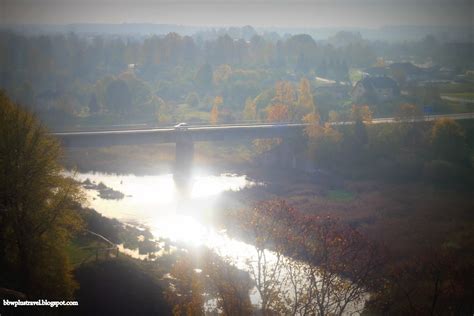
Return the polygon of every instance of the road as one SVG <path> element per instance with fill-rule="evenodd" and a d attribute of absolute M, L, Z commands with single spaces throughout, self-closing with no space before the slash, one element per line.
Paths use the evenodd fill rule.
<path fill-rule="evenodd" d="M 305 127 L 309 124 L 302 123 L 238 123 L 236 124 L 208 125 L 200 125 L 188 126 L 186 129 L 178 130 L 172 127 L 158 128 L 130 128 L 130 125 L 116 125 L 115 129 L 94 131 L 53 132 L 52 134 L 60 138 L 83 135 L 84 136 L 127 135 L 128 134 L 157 134 L 161 133 L 165 134 L 179 132 L 226 132 L 234 132 L 240 130 L 262 130 Z M 417 118 L 401 120 L 398 118 L 393 117 L 383 118 L 376 118 L 372 120 L 372 124 L 389 123 L 398 123 L 404 121 L 408 122 L 431 121 L 442 118 L 450 118 L 455 120 L 474 119 L 474 113 L 461 113 L 459 114 L 435 115 L 431 115 Z M 330 124 L 337 125 L 349 125 L 355 123 L 350 121 L 344 122 L 335 122 Z"/>

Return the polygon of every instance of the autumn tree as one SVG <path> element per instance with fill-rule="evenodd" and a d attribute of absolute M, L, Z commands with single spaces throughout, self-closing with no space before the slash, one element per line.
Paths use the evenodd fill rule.
<path fill-rule="evenodd" d="M 315 113 L 310 113 L 304 117 L 303 122 L 307 124 L 304 130 L 304 132 L 308 140 L 308 152 L 312 159 L 321 167 L 327 168 L 332 166 L 335 162 L 335 158 L 340 154 L 340 149 L 342 137 L 342 134 L 329 123 L 320 124 L 318 115 Z"/>
<path fill-rule="evenodd" d="M 423 112 L 416 105 L 408 103 L 400 104 L 395 114 L 395 119 L 401 122 L 397 125 L 399 132 L 406 135 L 403 138 L 405 146 L 406 144 L 408 148 L 417 149 L 418 145 L 422 144 L 424 142 L 423 135 L 423 125 L 419 121 L 423 119 Z M 396 136 L 392 135 L 392 138 L 396 138 L 401 136 Z"/>
<path fill-rule="evenodd" d="M 272 122 L 282 122 L 283 120 L 290 121 L 294 119 L 295 113 L 296 96 L 293 85 L 289 82 L 285 81 L 280 81 L 275 84 L 275 95 L 273 99 L 271 104 L 267 108 L 267 121 Z"/>
<path fill-rule="evenodd" d="M 220 109 L 223 103 L 223 100 L 221 96 L 216 96 L 213 101 L 213 106 L 211 110 L 210 117 L 210 123 L 214 125 L 218 123 L 220 120 L 220 113 L 221 109 Z"/>
<path fill-rule="evenodd" d="M 154 104 L 157 109 L 155 114 L 159 123 L 162 124 L 170 124 L 174 123 L 173 111 L 172 107 L 168 104 L 161 98 L 155 95 L 152 99 Z"/>
<path fill-rule="evenodd" d="M 222 64 L 214 71 L 213 76 L 213 83 L 216 85 L 218 85 L 227 81 L 232 73 L 232 68 L 227 64 Z"/>
<path fill-rule="evenodd" d="M 352 105 L 351 118 L 354 122 L 354 136 L 355 144 L 356 148 L 360 148 L 368 143 L 368 138 L 367 131 L 365 123 L 372 122 L 372 113 L 368 105 Z"/>
<path fill-rule="evenodd" d="M 378 248 L 372 244 L 360 233 L 335 218 L 302 214 L 282 200 L 270 200 L 255 204 L 251 209 L 243 210 L 234 213 L 241 232 L 255 248 L 256 254 L 248 263 L 250 274 L 254 280 L 261 299 L 261 311 L 263 315 L 283 314 L 288 315 L 342 315 L 346 313 L 355 313 L 361 311 L 368 296 L 368 289 L 378 282 L 379 272 L 383 258 Z"/>
<path fill-rule="evenodd" d="M 426 250 L 421 253 L 389 266 L 384 274 L 384 279 L 373 293 L 366 309 L 369 313 L 380 314 L 407 315 L 467 315 L 472 311 L 473 279 L 470 259 L 460 261 L 451 249 L 443 249 L 441 250 Z"/>
<path fill-rule="evenodd" d="M 255 100 L 251 99 L 252 98 L 247 98 L 243 112 L 243 116 L 244 120 L 249 121 L 256 121 L 257 119 L 257 111 L 256 104 Z"/>
<path fill-rule="evenodd" d="M 253 288 L 253 283 L 247 273 L 236 268 L 232 263 L 230 259 L 220 257 L 208 249 L 201 256 L 203 262 L 203 272 L 208 276 L 207 289 L 217 298 L 217 307 L 225 316 L 238 315 L 248 315 L 252 314 L 252 306 L 249 295 L 249 291 Z"/>
<path fill-rule="evenodd" d="M 57 140 L 50 136 L 38 120 L 19 106 L 12 103 L 4 94 L 0 92 L 0 243 L 0 283 L 25 293 L 29 297 L 51 298 L 62 299 L 71 298 L 77 285 L 71 273 L 72 269 L 66 253 L 66 247 L 73 233 L 81 227 L 81 220 L 73 210 L 75 203 L 81 200 L 80 190 L 76 182 L 62 174 L 62 169 L 58 162 L 61 155 L 61 149 Z"/>
<path fill-rule="evenodd" d="M 314 105 L 312 111 L 305 115 L 302 120 L 306 125 L 304 131 L 304 133 L 308 140 L 308 150 L 309 154 L 316 162 L 318 164 L 323 167 L 329 167 L 330 164 L 334 163 L 334 159 L 338 154 L 339 146 L 343 135 L 338 131 L 329 123 L 321 124 L 319 113 Z"/>
<path fill-rule="evenodd" d="M 289 271 L 294 279 L 303 276 L 303 283 L 292 281 L 293 286 L 298 290 L 300 302 L 293 308 L 300 314 L 323 315 L 342 315 L 346 313 L 357 313 L 362 311 L 369 294 L 368 288 L 372 286 L 378 279 L 382 258 L 377 248 L 365 239 L 361 234 L 334 218 L 325 217 L 305 216 L 298 221 L 300 235 L 297 242 L 302 251 L 302 258 L 307 259 L 307 264 L 297 264 L 292 267 L 294 271 Z"/>
<path fill-rule="evenodd" d="M 275 123 L 284 122 L 288 122 L 289 120 L 290 115 L 288 106 L 287 106 L 283 104 L 275 104 L 277 105 L 272 105 L 267 108 L 267 122 Z"/>
<path fill-rule="evenodd" d="M 311 113 L 317 112 L 313 97 L 309 80 L 303 77 L 300 81 L 298 91 L 298 101 L 296 105 L 295 116 L 295 121 L 300 121 L 307 115 Z"/>
<path fill-rule="evenodd" d="M 449 118 L 443 118 L 435 121 L 431 131 L 431 142 L 435 158 L 445 160 L 449 162 L 463 164 L 469 164 L 469 151 L 466 142 L 465 134 L 463 128 L 455 121 Z"/>
<path fill-rule="evenodd" d="M 173 278 L 172 287 L 167 291 L 166 296 L 169 303 L 173 305 L 173 315 L 179 316 L 184 315 L 190 316 L 199 315 L 204 315 L 204 303 L 203 282 L 200 274 L 196 270 L 194 262 L 188 258 L 184 257 L 180 257 L 174 264 L 170 273 Z"/>
<path fill-rule="evenodd" d="M 275 89 L 275 96 L 273 99 L 271 104 L 265 108 L 266 116 L 266 121 L 270 123 L 282 123 L 291 121 L 290 106 L 294 107 L 294 92 L 291 84 L 286 82 L 277 82 Z M 282 138 L 276 138 L 272 139 L 255 139 L 253 142 L 254 146 L 259 153 L 267 152 L 282 142 Z"/>
<path fill-rule="evenodd" d="M 283 254 L 284 244 L 277 242 L 286 236 L 281 235 L 281 222 L 284 216 L 290 216 L 291 211 L 283 201 L 264 201 L 256 204 L 248 210 L 242 210 L 236 215 L 237 219 L 250 243 L 254 245 L 255 251 L 253 258 L 248 260 L 247 264 L 250 275 L 254 281 L 261 300 L 260 307 L 263 315 L 285 314 L 286 309 L 285 305 L 284 262 L 285 258 Z"/>
<path fill-rule="evenodd" d="M 408 103 L 404 103 L 399 105 L 398 109 L 396 110 L 395 117 L 397 120 L 404 121 L 413 122 L 423 117 L 423 113 L 422 112 L 416 105 Z"/>
<path fill-rule="evenodd" d="M 205 307 L 207 300 L 215 299 L 216 303 L 216 307 L 213 311 L 219 311 L 220 314 L 227 315 L 250 315 L 253 308 L 250 299 L 249 292 L 253 287 L 253 283 L 248 274 L 244 271 L 237 269 L 229 258 L 219 256 L 211 250 L 204 247 L 201 247 L 185 255 L 181 253 L 178 257 L 172 268 L 170 273 L 172 286 L 167 290 L 166 297 L 170 304 L 174 306 L 173 311 L 173 315 L 204 315 L 206 309 L 211 307 Z"/>

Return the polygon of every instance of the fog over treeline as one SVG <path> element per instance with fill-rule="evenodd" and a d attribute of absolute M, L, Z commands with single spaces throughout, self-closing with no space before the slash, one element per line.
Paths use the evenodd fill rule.
<path fill-rule="evenodd" d="M 221 35 L 228 34 L 234 38 L 241 38 L 247 36 L 243 32 L 251 27 L 256 33 L 270 35 L 275 39 L 303 33 L 311 35 L 316 40 L 324 40 L 340 31 L 348 31 L 361 34 L 365 38 L 371 40 L 380 40 L 394 42 L 419 40 L 428 35 L 433 35 L 442 41 L 474 41 L 474 30 L 472 26 L 418 25 L 405 24 L 370 27 L 356 26 L 348 27 L 341 26 L 299 27 L 290 27 L 276 26 L 270 27 L 248 26 L 224 26 L 177 24 L 145 23 L 80 23 L 52 24 L 12 23 L 10 24 L 0 24 L 0 29 L 12 31 L 30 35 L 45 35 L 49 34 L 74 33 L 86 36 L 109 35 L 124 37 L 138 37 L 142 38 L 154 35 L 165 35 L 171 32 L 207 39 L 213 39 Z"/>
<path fill-rule="evenodd" d="M 97 29 L 95 35 L 80 27 L 81 32 L 60 32 L 34 35 L 4 30 L 0 34 L 0 85 L 13 99 L 30 106 L 37 112 L 59 111 L 64 115 L 80 116 L 93 111 L 104 112 L 107 104 L 107 90 L 113 80 L 126 81 L 130 106 L 141 116 L 151 117 L 164 102 L 170 105 L 180 104 L 191 98 L 194 107 L 208 112 L 215 96 L 222 96 L 227 107 L 235 111 L 241 112 L 247 99 L 263 95 L 259 100 L 267 100 L 268 89 L 272 89 L 278 80 L 298 81 L 302 77 L 310 78 L 317 76 L 340 82 L 349 82 L 351 69 L 363 69 L 375 65 L 378 60 L 405 61 L 437 67 L 450 67 L 462 72 L 472 69 L 473 43 L 448 40 L 439 36 L 427 35 L 418 40 L 392 42 L 366 39 L 360 32 L 339 31 L 319 40 L 307 34 L 284 34 L 256 29 L 250 26 L 214 29 L 195 29 L 193 36 L 172 32 L 165 34 L 141 36 L 104 34 L 107 27 Z M 173 26 L 155 26 L 165 32 L 173 30 Z M 177 30 L 190 33 L 190 28 L 175 26 Z M 122 26 L 109 26 L 118 31 Z M 331 107 L 338 104 L 333 99 Z"/>

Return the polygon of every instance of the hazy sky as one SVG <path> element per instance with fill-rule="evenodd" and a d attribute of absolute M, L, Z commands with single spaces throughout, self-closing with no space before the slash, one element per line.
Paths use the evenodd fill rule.
<path fill-rule="evenodd" d="M 0 23 L 44 23 L 57 24 L 80 23 L 149 23 L 195 25 L 239 25 L 272 26 L 325 27 L 376 27 L 386 25 L 453 25 L 474 26 L 474 0 L 293 0 L 246 0 L 242 1 L 234 0 L 135 0 L 15 0 L 0 0 Z"/>

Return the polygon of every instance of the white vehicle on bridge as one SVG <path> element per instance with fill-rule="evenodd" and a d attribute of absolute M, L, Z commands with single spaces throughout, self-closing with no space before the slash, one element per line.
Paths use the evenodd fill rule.
<path fill-rule="evenodd" d="M 178 131 L 186 131 L 188 128 L 188 124 L 184 122 L 181 122 L 174 126 L 174 129 Z"/>

